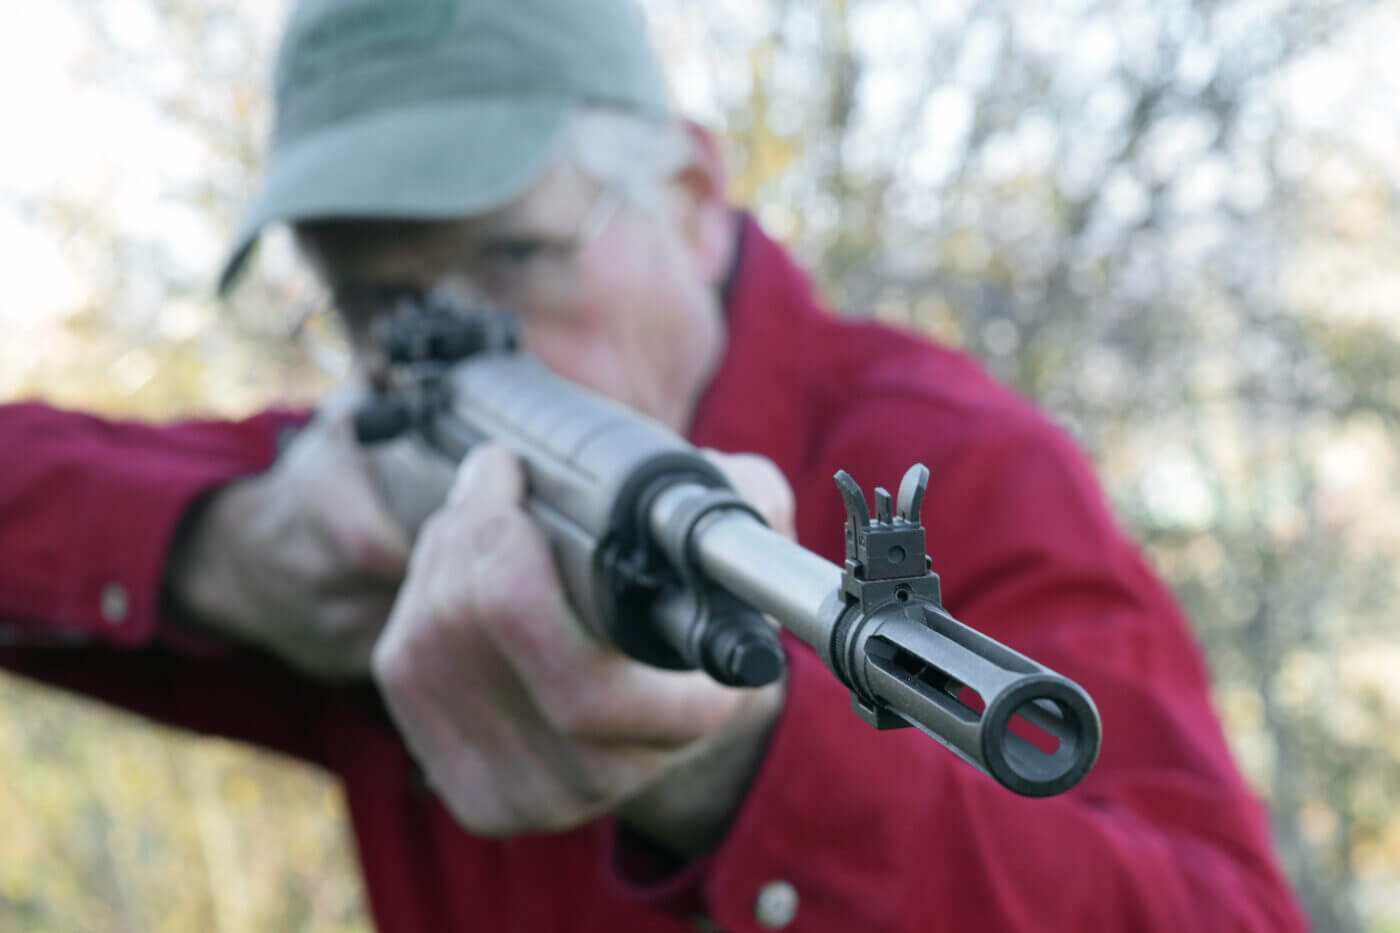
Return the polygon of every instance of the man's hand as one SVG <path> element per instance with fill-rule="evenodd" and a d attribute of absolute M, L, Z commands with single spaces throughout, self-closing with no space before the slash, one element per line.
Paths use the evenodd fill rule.
<path fill-rule="evenodd" d="M 357 395 L 348 393 L 331 401 L 293 440 L 269 471 L 217 489 L 192 517 L 172 553 L 165 582 L 179 619 L 194 626 L 262 646 L 298 668 L 325 679 L 368 677 L 370 653 L 387 619 L 408 562 L 412 515 L 397 517 L 404 507 L 421 512 L 421 505 L 400 506 L 415 497 L 441 503 L 453 472 L 421 451 L 417 458 L 401 445 L 370 451 L 356 444 L 349 416 Z"/>
<path fill-rule="evenodd" d="M 522 508 L 526 482 L 519 462 L 503 448 L 484 445 L 465 459 L 451 496 L 425 529 L 388 626 L 373 653 L 373 672 L 401 732 L 442 800 L 465 828 L 482 836 L 564 830 L 610 811 L 683 857 L 714 847 L 737 809 L 782 702 L 782 684 L 754 690 L 723 687 L 702 673 L 665 671 L 640 664 L 599 643 L 585 631 L 569 606 L 544 535 Z M 719 466 L 779 531 L 792 532 L 792 496 L 776 467 L 757 457 L 715 457 Z"/>

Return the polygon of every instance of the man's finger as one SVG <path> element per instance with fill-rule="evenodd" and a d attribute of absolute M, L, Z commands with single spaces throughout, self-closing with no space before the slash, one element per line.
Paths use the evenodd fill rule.
<path fill-rule="evenodd" d="M 729 454 L 705 448 L 702 453 L 724 474 L 742 498 L 755 508 L 775 531 L 791 539 L 795 539 L 795 504 L 792 492 L 781 472 L 771 460 L 755 454 Z"/>
<path fill-rule="evenodd" d="M 346 410 L 319 419 L 304 430 L 307 434 L 295 443 L 306 445 L 290 454 L 298 459 L 287 466 L 302 473 L 298 487 L 307 491 L 336 550 L 354 571 L 393 581 L 401 579 L 407 567 L 411 546 L 408 534 L 388 510 L 375 485 L 365 453 L 354 437 L 350 411 Z"/>
<path fill-rule="evenodd" d="M 501 444 L 487 443 L 473 448 L 462 461 L 447 499 L 447 506 L 455 507 L 466 501 L 519 505 L 525 500 L 526 478 L 519 459 Z"/>
<path fill-rule="evenodd" d="M 387 509 L 411 537 L 416 537 L 426 519 L 443 504 L 456 476 L 458 466 L 427 445 L 420 437 L 407 436 L 365 447 L 365 455 L 376 487 Z"/>

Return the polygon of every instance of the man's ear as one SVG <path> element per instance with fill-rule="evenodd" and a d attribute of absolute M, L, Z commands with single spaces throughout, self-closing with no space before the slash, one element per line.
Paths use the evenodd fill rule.
<path fill-rule="evenodd" d="M 688 137 L 691 153 L 686 164 L 672 180 L 682 198 L 680 203 L 682 231 L 705 280 L 712 284 L 719 284 L 729 272 L 736 238 L 732 207 L 728 199 L 725 161 L 718 142 L 709 131 L 691 121 L 683 121 L 681 127 Z"/>

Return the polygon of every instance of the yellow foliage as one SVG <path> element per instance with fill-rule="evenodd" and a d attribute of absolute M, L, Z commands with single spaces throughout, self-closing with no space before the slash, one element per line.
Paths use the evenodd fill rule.
<path fill-rule="evenodd" d="M 768 86 L 774 44 L 770 41 L 755 45 L 749 52 L 750 91 L 744 111 L 747 117 L 743 125 L 729 135 L 732 147 L 740 156 L 737 160 L 737 169 L 731 181 L 731 190 L 738 204 L 754 204 L 762 200 L 759 196 L 767 186 L 784 174 L 801 152 L 801 143 L 796 137 L 781 135 L 773 130 L 770 118 L 771 96 Z M 791 235 L 800 234 L 800 217 Z"/>
<path fill-rule="evenodd" d="M 370 930 L 338 787 L 325 775 L 303 764 L 221 740 L 203 739 L 159 727 L 123 713 L 11 678 L 0 676 L 0 752 L 8 763 L 0 782 L 0 826 L 5 827 L 5 845 L 0 846 L 0 930 L 33 930 L 249 931 L 318 930 L 344 932 Z M 19 921 L 8 916 L 6 904 L 32 905 L 37 914 Z"/>

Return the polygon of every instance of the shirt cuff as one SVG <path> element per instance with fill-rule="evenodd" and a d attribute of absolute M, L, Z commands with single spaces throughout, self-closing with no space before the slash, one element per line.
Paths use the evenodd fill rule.
<path fill-rule="evenodd" d="M 785 632 L 782 637 L 787 660 L 786 697 L 759 768 L 727 835 L 713 852 L 681 868 L 611 819 L 604 824 L 606 883 L 623 899 L 691 922 L 697 929 L 758 930 L 787 928 L 834 930 L 866 929 L 880 919 L 880 905 L 893 912 L 910 882 L 908 853 L 919 848 L 915 835 L 926 822 L 940 768 L 929 768 L 925 746 L 930 740 L 912 729 L 880 733 L 851 713 L 848 692 L 803 643 Z M 916 781 L 895 773 L 900 768 L 920 774 Z"/>
<path fill-rule="evenodd" d="M 159 634 L 173 647 L 201 654 L 220 650 L 202 638 L 160 628 L 165 565 L 184 516 L 204 495 L 222 484 L 266 469 L 275 457 L 278 432 L 295 417 L 284 413 L 269 413 L 239 422 L 193 422 L 162 427 L 118 426 L 107 435 L 105 445 L 85 451 L 84 481 L 74 492 L 73 538 L 66 582 L 60 578 L 57 596 L 48 607 L 35 605 L 34 619 L 56 622 L 56 630 L 127 646 L 142 645 Z"/>
<path fill-rule="evenodd" d="M 704 912 L 703 883 L 710 869 L 712 856 L 708 855 L 686 862 L 662 847 L 630 829 L 614 818 L 609 818 L 604 824 L 606 882 L 620 899 L 661 912 L 684 918 L 700 915 Z"/>

